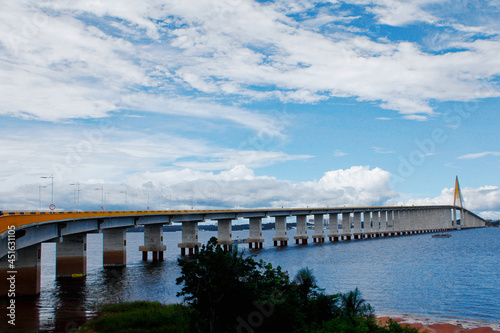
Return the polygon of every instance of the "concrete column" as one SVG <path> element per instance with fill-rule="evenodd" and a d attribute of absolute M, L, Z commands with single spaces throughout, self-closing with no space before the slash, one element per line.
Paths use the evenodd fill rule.
<path fill-rule="evenodd" d="M 323 214 L 314 214 L 314 234 L 312 235 L 313 241 L 314 243 L 318 242 L 319 243 L 323 243 L 325 238 L 324 231 L 324 229 Z"/>
<path fill-rule="evenodd" d="M 182 242 L 178 244 L 178 247 L 181 248 L 181 255 L 186 255 L 186 249 L 188 249 L 188 254 L 190 255 L 197 251 L 201 244 L 198 240 L 198 221 L 182 221 Z"/>
<path fill-rule="evenodd" d="M 446 220 L 444 214 L 445 210 L 443 209 L 439 209 L 438 213 L 439 215 L 439 220 L 438 218 L 439 224 L 439 229 L 440 231 L 444 231 L 446 228 Z"/>
<path fill-rule="evenodd" d="M 86 276 L 87 265 L 86 256 L 86 241 L 87 235 L 82 233 L 83 234 L 76 234 L 63 236 L 61 241 L 56 244 L 56 277 L 81 277 Z"/>
<path fill-rule="evenodd" d="M 308 239 L 307 230 L 307 215 L 299 215 L 297 216 L 296 217 L 297 230 L 297 234 L 294 238 L 297 245 L 300 241 L 302 245 L 303 244 L 307 244 Z"/>
<path fill-rule="evenodd" d="M 371 220 L 372 222 L 372 232 L 371 237 L 379 237 L 380 233 L 379 213 L 378 211 L 377 211 L 373 211 Z"/>
<path fill-rule="evenodd" d="M 422 220 L 423 214 L 423 210 L 421 209 L 419 209 L 415 211 L 415 220 L 414 224 L 416 232 L 417 233 L 421 233 L 422 228 L 423 224 Z"/>
<path fill-rule="evenodd" d="M 362 218 L 361 238 L 368 238 L 370 237 L 371 229 L 371 219 L 370 212 L 363 212 L 362 214 L 363 218 Z"/>
<path fill-rule="evenodd" d="M 399 217 L 401 216 L 398 214 L 402 211 L 399 210 L 393 210 L 394 218 L 393 216 L 393 221 L 392 225 L 394 226 L 394 236 L 398 236 L 401 231 L 401 227 Z"/>
<path fill-rule="evenodd" d="M 278 246 L 278 241 L 280 246 L 287 246 L 288 240 L 286 229 L 286 216 L 275 216 L 275 237 L 273 238 L 274 246 Z"/>
<path fill-rule="evenodd" d="M 445 214 L 447 222 L 447 229 L 449 230 L 453 229 L 453 223 L 451 215 L 451 210 L 449 209 L 445 209 Z"/>
<path fill-rule="evenodd" d="M 353 233 L 354 239 L 361 239 L 361 213 L 359 212 L 354 212 L 353 215 Z"/>
<path fill-rule="evenodd" d="M 387 236 L 387 211 L 381 211 L 380 214 L 380 237 L 384 237 Z"/>
<path fill-rule="evenodd" d="M 338 213 L 330 213 L 329 216 L 329 228 L 330 230 L 328 236 L 330 241 L 338 242 L 339 238 L 338 218 Z"/>
<path fill-rule="evenodd" d="M 163 261 L 163 252 L 166 251 L 166 245 L 163 245 L 163 225 L 159 224 L 152 224 L 150 225 L 144 225 L 144 245 L 139 247 L 139 251 L 142 251 L 143 255 L 143 260 L 147 262 L 148 256 L 148 251 L 152 251 L 153 261 L 159 260 Z"/>
<path fill-rule="evenodd" d="M 409 234 L 410 226 L 410 221 L 409 210 L 406 210 L 402 211 L 402 219 L 401 224 L 403 232 L 404 230 L 403 234 L 405 235 Z"/>
<path fill-rule="evenodd" d="M 351 232 L 351 224 L 350 213 L 344 212 L 342 214 L 342 236 L 344 239 L 345 240 L 351 240 L 352 235 Z"/>
<path fill-rule="evenodd" d="M 433 226 L 432 223 L 432 209 L 427 209 L 426 212 L 426 232 L 429 233 L 431 232 Z"/>
<path fill-rule="evenodd" d="M 222 247 L 224 251 L 230 251 L 232 250 L 232 246 L 234 242 L 232 239 L 232 219 L 220 219 L 217 224 L 218 228 L 218 244 Z"/>
<path fill-rule="evenodd" d="M 404 235 L 408 234 L 409 226 L 409 217 L 408 210 L 401 210 L 403 211 L 399 211 L 399 215 L 400 227 L 403 235 Z"/>
<path fill-rule="evenodd" d="M 249 244 L 249 248 L 252 248 L 254 245 L 256 249 L 258 248 L 262 248 L 264 240 L 262 236 L 262 218 L 258 217 L 253 217 L 249 219 L 249 239 L 248 237 L 247 241 Z"/>
<path fill-rule="evenodd" d="M 426 219 L 427 231 L 428 233 L 433 232 L 434 225 L 433 214 L 434 209 L 428 209 Z"/>
<path fill-rule="evenodd" d="M 40 283 L 41 273 L 40 275 L 41 244 L 37 244 L 28 247 L 13 251 L 0 259 L 0 296 L 6 296 L 10 299 L 14 299 L 14 297 L 28 295 L 36 295 L 40 293 Z M 17 313 L 16 319 L 21 320 L 25 320 L 20 313 Z M 1 320 L 7 320 L 3 318 Z M 16 295 L 11 294 L 12 292 Z"/>
<path fill-rule="evenodd" d="M 103 266 L 126 266 L 126 228 L 113 228 L 111 229 L 106 229 L 102 230 L 103 238 Z"/>
<path fill-rule="evenodd" d="M 413 209 L 408 211 L 409 229 L 409 233 L 411 234 L 415 233 L 416 228 L 415 223 L 416 225 L 416 217 L 415 210 Z"/>

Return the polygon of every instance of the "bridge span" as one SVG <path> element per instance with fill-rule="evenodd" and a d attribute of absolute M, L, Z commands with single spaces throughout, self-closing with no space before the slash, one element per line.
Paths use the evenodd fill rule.
<path fill-rule="evenodd" d="M 148 252 L 152 252 L 152 260 L 162 260 L 167 247 L 163 243 L 163 225 L 182 224 L 182 242 L 178 244 L 182 255 L 194 253 L 201 245 L 198 239 L 198 223 L 217 221 L 219 246 L 229 251 L 234 243 L 232 236 L 232 222 L 239 219 L 249 219 L 249 236 L 244 240 L 252 248 L 262 248 L 264 241 L 262 230 L 262 219 L 273 218 L 275 223 L 275 236 L 273 240 L 275 246 L 287 246 L 290 238 L 287 222 L 297 222 L 293 237 L 296 244 L 307 244 L 310 237 L 314 243 L 323 243 L 327 237 L 331 242 L 358 240 L 447 231 L 447 230 L 485 227 L 485 220 L 465 208 L 449 205 L 437 206 L 397 206 L 324 208 L 281 208 L 221 210 L 152 211 L 106 211 L 58 212 L 0 211 L 0 296 L 7 296 L 14 286 L 16 295 L 31 295 L 40 293 L 40 274 L 41 244 L 45 242 L 56 242 L 56 277 L 68 277 L 77 278 L 86 276 L 87 233 L 103 233 L 103 266 L 126 266 L 126 228 L 144 226 L 144 244 L 138 248 L 143 254 L 143 260 L 148 260 Z M 308 230 L 308 216 L 312 218 L 312 235 Z"/>

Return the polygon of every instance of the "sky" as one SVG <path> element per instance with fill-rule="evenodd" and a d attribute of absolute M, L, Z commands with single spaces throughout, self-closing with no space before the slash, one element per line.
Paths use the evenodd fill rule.
<path fill-rule="evenodd" d="M 204 0 L 86 1 L 1 1 L 0 21 L 0 210 L 47 210 L 52 202 L 58 210 L 136 209 L 193 209 L 453 204 L 454 178 L 458 175 L 466 207 L 484 218 L 500 219 L 500 115 L 500 1 L 392 0 L 296 1 Z"/>

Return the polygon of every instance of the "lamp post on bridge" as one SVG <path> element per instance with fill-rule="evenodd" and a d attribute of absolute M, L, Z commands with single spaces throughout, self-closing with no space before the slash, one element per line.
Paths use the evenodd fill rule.
<path fill-rule="evenodd" d="M 73 183 L 69 185 L 76 186 L 77 186 L 77 191 L 76 189 L 77 195 L 77 209 L 79 212 L 80 208 L 79 210 L 80 204 L 80 197 L 79 192 L 81 191 L 80 189 L 80 185 L 78 181 L 77 183 Z"/>
<path fill-rule="evenodd" d="M 50 176 L 43 176 L 40 178 L 45 179 L 51 179 L 51 203 L 49 207 L 52 211 L 53 210 L 55 209 L 54 200 L 54 178 L 53 174 Z"/>
<path fill-rule="evenodd" d="M 125 195 L 125 210 L 129 209 L 128 208 L 127 196 L 127 192 L 126 190 L 124 191 L 120 191 L 120 193 L 124 193 Z"/>
<path fill-rule="evenodd" d="M 95 188 L 95 190 L 100 190 L 101 192 L 101 210 L 104 211 L 104 189 L 102 185 L 100 188 Z"/>

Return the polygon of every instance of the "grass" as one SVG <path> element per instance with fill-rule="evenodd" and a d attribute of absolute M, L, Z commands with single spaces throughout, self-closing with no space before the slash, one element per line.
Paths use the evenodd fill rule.
<path fill-rule="evenodd" d="M 81 332 L 125 332 L 129 333 L 142 332 L 156 333 L 157 332 L 189 332 L 191 310 L 187 307 L 179 304 L 169 305 L 164 305 L 158 302 L 148 302 L 138 301 L 140 302 L 121 303 L 101 306 L 99 310 L 99 317 L 92 320 L 84 324 L 79 330 Z"/>

